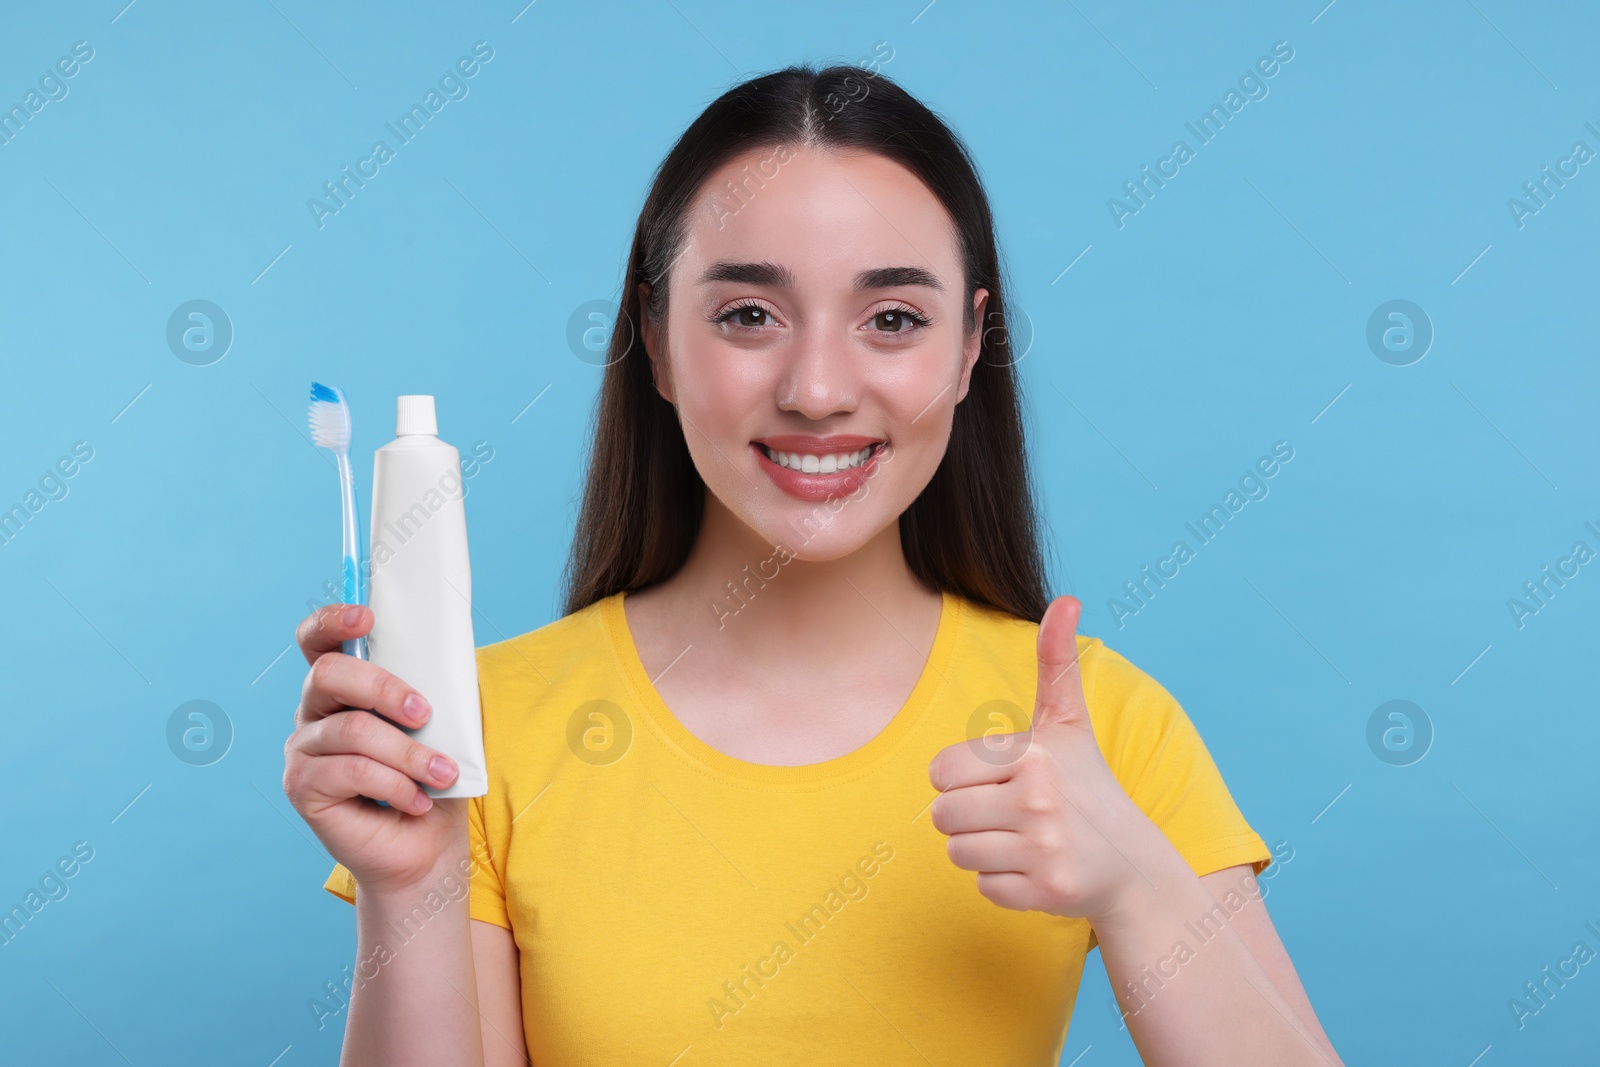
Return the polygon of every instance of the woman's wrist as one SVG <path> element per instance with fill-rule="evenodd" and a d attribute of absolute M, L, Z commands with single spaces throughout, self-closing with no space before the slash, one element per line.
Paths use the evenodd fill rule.
<path fill-rule="evenodd" d="M 453 844 L 442 853 L 428 870 L 415 877 L 403 879 L 371 879 L 364 881 L 357 875 L 356 902 L 366 900 L 383 912 L 408 911 L 434 897 L 449 900 L 464 899 L 469 889 L 473 864 L 467 844 L 464 840 L 458 845 Z"/>
<path fill-rule="evenodd" d="M 1180 903 L 1194 900 L 1195 891 L 1205 892 L 1204 887 L 1187 862 L 1176 850 L 1162 831 L 1145 817 L 1140 834 L 1124 839 L 1121 850 L 1128 863 L 1128 871 L 1121 888 L 1105 910 L 1088 918 L 1100 943 L 1159 915 L 1173 913 Z"/>

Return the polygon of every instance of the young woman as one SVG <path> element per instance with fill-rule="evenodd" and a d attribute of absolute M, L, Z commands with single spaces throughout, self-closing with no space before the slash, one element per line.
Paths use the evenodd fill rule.
<path fill-rule="evenodd" d="M 355 905 L 359 955 L 350 973 L 345 1064 L 1054 1064 L 1060 1056 L 1087 952 L 1098 944 L 1128 1029 L 1148 1064 L 1339 1064 L 1266 913 L 1256 878 L 1274 858 L 1240 813 L 1190 720 L 1163 687 L 1097 639 L 1076 635 L 1080 602 L 1047 596 L 991 210 L 966 148 L 936 116 L 885 77 L 852 67 L 792 67 L 733 87 L 694 121 L 660 167 L 639 220 L 604 382 L 561 620 L 478 650 L 483 722 L 492 783 L 485 798 L 432 802 L 416 783 L 448 785 L 455 770 L 400 729 L 425 720 L 428 704 L 400 678 L 335 651 L 373 622 L 368 608 L 332 605 L 303 620 L 297 635 L 311 667 L 286 752 L 285 792 L 339 863 L 325 886 Z"/>

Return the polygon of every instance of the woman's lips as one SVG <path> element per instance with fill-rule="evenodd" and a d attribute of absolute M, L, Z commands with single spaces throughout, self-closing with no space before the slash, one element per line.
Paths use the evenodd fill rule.
<path fill-rule="evenodd" d="M 872 475 L 884 451 L 885 444 L 878 441 L 869 457 L 859 465 L 827 474 L 809 474 L 776 464 L 767 454 L 767 446 L 760 442 L 752 441 L 750 447 L 755 451 L 760 467 L 781 490 L 796 498 L 810 502 L 819 502 L 853 493 Z M 835 454 L 865 447 L 872 439 L 865 439 L 855 448 L 823 450 L 822 454 Z M 790 451 L 776 446 L 774 451 Z"/>

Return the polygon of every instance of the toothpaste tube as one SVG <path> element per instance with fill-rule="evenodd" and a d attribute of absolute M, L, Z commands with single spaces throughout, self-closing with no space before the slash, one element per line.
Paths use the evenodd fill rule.
<path fill-rule="evenodd" d="M 396 439 L 375 452 L 372 508 L 369 604 L 375 618 L 367 640 L 370 660 L 419 691 L 432 707 L 431 718 L 419 728 L 403 728 L 420 743 L 449 756 L 459 767 L 459 777 L 449 788 L 422 787 L 431 798 L 483 797 L 488 791 L 471 608 L 471 577 L 463 499 L 465 494 L 458 450 L 438 438 L 434 398 L 425 394 L 397 397 Z"/>

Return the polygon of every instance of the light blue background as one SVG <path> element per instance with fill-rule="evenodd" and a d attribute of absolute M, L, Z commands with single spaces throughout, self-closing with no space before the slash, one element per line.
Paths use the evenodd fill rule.
<path fill-rule="evenodd" d="M 1271 885 L 1269 907 L 1325 1026 L 1347 1063 L 1567 1063 L 1597 1047 L 1600 964 L 1590 964 L 1519 1031 L 1506 1002 L 1600 923 L 1595 645 L 1600 565 L 1590 564 L 1519 630 L 1506 602 L 1581 539 L 1600 549 L 1594 426 L 1600 164 L 1591 163 L 1519 230 L 1506 202 L 1600 123 L 1591 5 L 1497 1 L 1204 5 L 897 3 L 369 4 L 354 12 L 296 0 L 8 5 L 0 38 L 0 103 L 10 106 L 80 38 L 96 55 L 0 154 L 0 506 L 13 504 L 79 439 L 95 456 L 0 554 L 8 778 L 0 902 L 9 907 L 78 839 L 96 855 L 0 955 L 7 1062 L 335 1064 L 343 1019 L 318 1032 L 306 1003 L 353 958 L 352 912 L 318 887 L 332 863 L 281 794 L 282 751 L 305 667 L 285 643 L 338 561 L 335 475 L 302 435 L 308 382 L 341 384 L 353 400 L 363 494 L 398 392 L 437 393 L 446 440 L 491 443 L 496 457 L 468 484 L 481 644 L 553 619 L 599 372 L 567 347 L 567 318 L 584 301 L 613 298 L 650 173 L 689 120 L 735 80 L 800 60 L 865 61 L 880 40 L 895 52 L 883 70 L 941 113 L 972 146 L 993 199 L 1012 282 L 1035 336 L 1021 368 L 1032 409 L 1034 453 L 1058 559 L 1054 588 L 1085 600 L 1084 626 L 1165 683 L 1190 712 L 1252 825 L 1295 851 Z M 495 58 L 320 231 L 305 204 L 480 39 Z M 1119 628 L 1105 605 L 1281 439 L 1295 457 L 1145 608 Z M 1281 39 L 1295 58 L 1121 230 L 1105 205 Z M 1138 1062 L 1091 958 L 1063 1060 L 1087 1067 Z M 191 298 L 219 303 L 236 331 L 226 358 L 202 368 L 179 361 L 164 341 L 168 315 Z M 176 760 L 164 736 L 173 709 L 196 698 L 220 704 L 236 731 L 227 757 L 203 769 Z M 1367 316 L 1396 297 L 1424 307 L 1437 335 L 1420 363 L 1389 366 L 1366 347 Z M 1391 767 L 1367 747 L 1367 718 L 1391 698 L 1417 702 L 1437 735 L 1420 763 Z"/>

